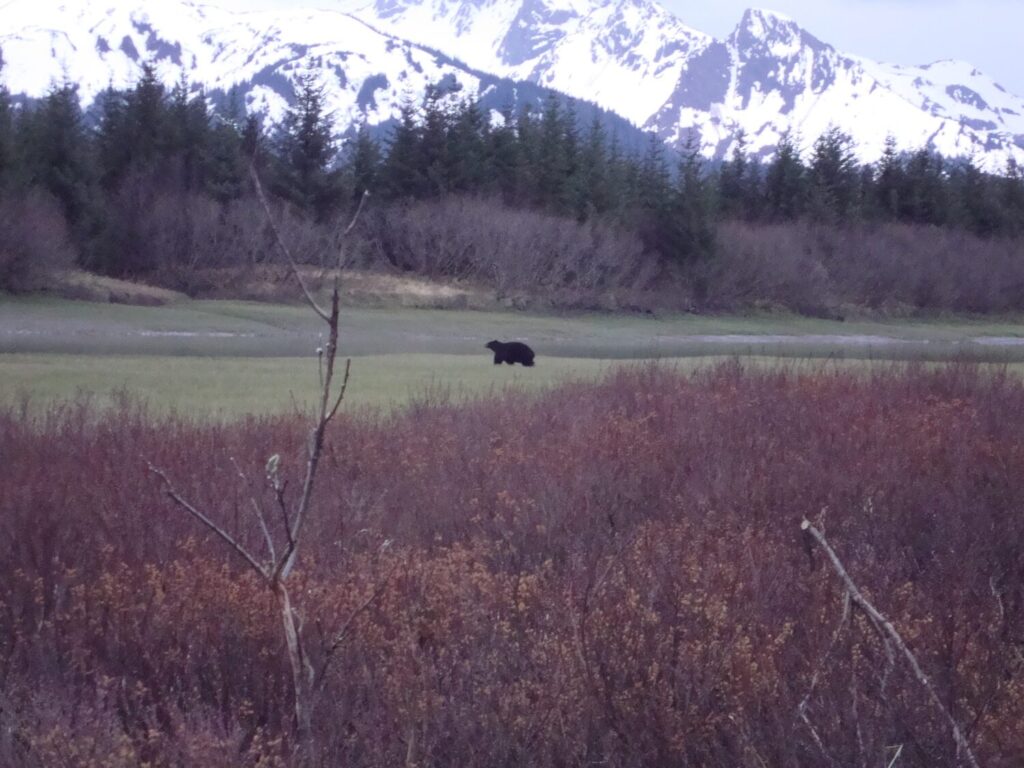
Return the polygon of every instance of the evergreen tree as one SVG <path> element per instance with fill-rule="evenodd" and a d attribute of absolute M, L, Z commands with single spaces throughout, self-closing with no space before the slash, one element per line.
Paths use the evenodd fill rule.
<path fill-rule="evenodd" d="M 1003 230 L 1003 214 L 997 188 L 992 179 L 981 171 L 972 159 L 968 159 L 955 168 L 950 178 L 951 191 L 956 202 L 956 215 L 958 225 L 983 237 L 989 237 Z"/>
<path fill-rule="evenodd" d="M 183 77 L 172 91 L 168 108 L 167 153 L 175 162 L 180 185 L 187 192 L 205 185 L 210 161 L 211 119 L 205 97 L 201 91 L 192 96 L 187 80 Z"/>
<path fill-rule="evenodd" d="M 68 223 L 74 228 L 88 228 L 87 220 L 92 196 L 93 174 L 89 156 L 89 146 L 76 86 L 65 83 L 51 89 L 38 108 L 26 116 L 22 141 L 26 160 L 27 184 L 44 188 L 60 203 Z"/>
<path fill-rule="evenodd" d="M 142 74 L 134 89 L 128 95 L 125 101 L 125 117 L 129 143 L 128 147 L 131 163 L 148 168 L 152 168 L 163 151 L 167 148 L 170 131 L 166 90 L 157 77 L 155 66 L 150 62 L 142 65 Z"/>
<path fill-rule="evenodd" d="M 691 134 L 688 138 L 679 162 L 676 187 L 672 196 L 672 206 L 669 219 L 673 241 L 672 254 L 678 259 L 686 263 L 692 263 L 704 259 L 713 253 L 715 241 L 715 232 L 712 189 L 706 178 L 704 163 L 695 137 Z"/>
<path fill-rule="evenodd" d="M 599 115 L 595 114 L 587 134 L 580 156 L 576 178 L 573 188 L 573 210 L 577 219 L 582 221 L 610 210 L 613 205 L 605 130 Z"/>
<path fill-rule="evenodd" d="M 1014 237 L 1024 236 L 1024 169 L 1011 157 L 1008 161 L 1001 184 L 1001 199 L 1005 215 L 1004 233 Z"/>
<path fill-rule="evenodd" d="M 812 216 L 818 220 L 836 222 L 848 220 L 856 215 L 859 201 L 859 177 L 850 136 L 833 126 L 815 142 L 810 169 L 810 209 Z"/>
<path fill-rule="evenodd" d="M 133 158 L 132 138 L 128 117 L 128 100 L 126 92 L 118 91 L 110 87 L 99 97 L 99 124 L 95 139 L 95 145 L 99 160 L 101 182 L 108 191 L 114 189 L 127 172 Z"/>
<path fill-rule="evenodd" d="M 248 161 L 259 161 L 265 150 L 266 138 L 261 119 L 257 114 L 251 114 L 245 119 L 241 134 L 241 152 Z"/>
<path fill-rule="evenodd" d="M 765 215 L 772 221 L 793 221 L 800 217 L 806 209 L 807 195 L 807 171 L 800 158 L 796 144 L 787 131 L 780 139 L 774 158 L 767 168 L 764 189 L 764 199 Z"/>
<path fill-rule="evenodd" d="M 384 184 L 389 197 L 396 199 L 422 196 L 427 184 L 421 172 L 420 151 L 420 130 L 415 121 L 415 110 L 410 99 L 405 99 L 401 105 L 399 121 L 392 131 L 386 160 L 384 164 Z"/>
<path fill-rule="evenodd" d="M 428 196 L 439 196 L 445 194 L 449 188 L 448 169 L 449 164 L 448 149 L 448 137 L 449 119 L 442 102 L 442 94 L 439 89 L 431 87 L 427 91 L 422 108 L 423 116 L 422 126 L 419 133 L 419 149 L 418 153 L 419 173 L 425 182 L 425 188 L 422 193 Z"/>
<path fill-rule="evenodd" d="M 636 182 L 637 172 L 635 163 L 631 163 L 623 154 L 617 134 L 613 134 L 609 143 L 606 166 L 608 205 L 607 210 L 613 220 L 623 223 L 627 219 L 627 211 L 635 206 L 638 195 Z"/>
<path fill-rule="evenodd" d="M 508 104 L 502 111 L 502 124 L 496 127 L 487 134 L 486 145 L 486 182 L 484 187 L 490 191 L 500 193 L 505 203 L 514 206 L 518 201 L 518 171 L 520 163 L 519 141 L 516 131 L 512 105 Z"/>
<path fill-rule="evenodd" d="M 516 153 L 517 167 L 515 175 L 516 181 L 515 203 L 519 205 L 536 204 L 540 196 L 538 189 L 539 185 L 537 168 L 539 164 L 540 130 L 531 105 L 526 103 L 520 108 L 516 123 L 517 149 Z"/>
<path fill-rule="evenodd" d="M 899 217 L 902 206 L 901 194 L 906 186 L 905 174 L 902 160 L 899 154 L 895 137 L 891 134 L 886 138 L 882 156 L 877 166 L 874 188 L 874 199 L 876 208 L 886 220 L 894 220 Z"/>
<path fill-rule="evenodd" d="M 209 129 L 204 164 L 205 170 L 204 189 L 218 201 L 224 202 L 241 197 L 246 184 L 248 164 L 251 156 L 244 153 L 244 140 L 237 123 L 218 116 Z"/>
<path fill-rule="evenodd" d="M 0 83 L 0 190 L 10 180 L 14 173 L 15 156 L 14 151 L 14 125 L 13 110 L 9 93 L 4 86 Z M 2 61 L 0 61 L 0 72 L 2 72 Z"/>
<path fill-rule="evenodd" d="M 726 218 L 751 219 L 755 216 L 756 182 L 756 165 L 750 160 L 747 150 L 747 142 L 745 133 L 741 128 L 735 136 L 735 145 L 730 159 L 722 164 L 719 172 L 718 195 L 721 214 Z"/>
<path fill-rule="evenodd" d="M 354 201 L 358 201 L 366 191 L 376 191 L 378 184 L 378 180 L 381 170 L 380 148 L 370 134 L 366 121 L 364 119 L 360 124 L 350 152 L 349 163 L 351 182 L 352 196 Z"/>
<path fill-rule="evenodd" d="M 538 198 L 538 202 L 547 209 L 557 213 L 565 213 L 567 208 L 567 182 L 570 170 L 566 153 L 565 130 L 565 121 L 558 96 L 550 92 L 546 100 L 540 123 L 536 173 Z"/>
<path fill-rule="evenodd" d="M 638 202 L 641 208 L 652 211 L 664 208 L 671 188 L 669 172 L 666 161 L 664 143 L 656 134 L 650 133 L 646 150 L 638 170 Z"/>
<path fill-rule="evenodd" d="M 579 127 L 579 117 L 575 100 L 570 98 L 565 105 L 562 121 L 562 160 L 565 177 L 555 209 L 569 215 L 579 215 L 580 199 L 585 187 L 584 172 L 581 166 L 581 141 Z"/>
<path fill-rule="evenodd" d="M 674 218 L 674 193 L 665 157 L 664 145 L 658 135 L 651 133 L 648 145 L 638 170 L 637 201 L 640 209 L 637 214 L 637 229 L 647 249 L 658 253 L 668 258 L 673 258 L 679 245 Z"/>
<path fill-rule="evenodd" d="M 455 114 L 449 130 L 447 151 L 448 165 L 447 177 L 452 191 L 464 193 L 480 191 L 486 182 L 488 160 L 487 156 L 488 126 L 477 99 L 467 99 L 462 102 Z"/>
<path fill-rule="evenodd" d="M 278 155 L 281 165 L 275 186 L 276 192 L 311 214 L 318 220 L 326 220 L 340 200 L 342 190 L 338 172 L 333 168 L 336 152 L 332 122 L 324 107 L 325 89 L 312 76 L 299 79 L 295 103 L 287 112 L 280 127 L 278 137 Z"/>
<path fill-rule="evenodd" d="M 950 218 L 948 180 L 943 160 L 925 146 L 912 154 L 905 165 L 905 190 L 901 196 L 901 218 L 911 222 L 941 226 L 947 224 Z"/>

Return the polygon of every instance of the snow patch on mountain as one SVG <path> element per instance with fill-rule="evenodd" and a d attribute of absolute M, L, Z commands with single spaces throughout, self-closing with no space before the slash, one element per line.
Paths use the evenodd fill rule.
<path fill-rule="evenodd" d="M 766 157 L 785 131 L 800 137 L 805 147 L 833 124 L 853 136 L 862 160 L 876 160 L 889 133 L 907 150 L 927 145 L 946 155 L 972 156 L 987 169 L 1002 169 L 1011 157 L 1024 164 L 1024 102 L 964 61 L 943 61 L 920 67 L 885 64 L 838 51 L 782 13 L 748 9 L 731 35 L 720 41 L 691 28 L 652 0 L 335 0 L 326 11 L 290 7 L 269 11 L 234 12 L 189 0 L 99 0 L 13 0 L 0 7 L 0 50 L 5 84 L 15 93 L 38 97 L 65 78 L 78 84 L 83 103 L 90 103 L 109 85 L 124 87 L 136 81 L 142 62 L 152 61 L 167 84 L 184 77 L 211 92 L 239 89 L 247 106 L 280 120 L 300 75 L 315 74 L 327 88 L 328 104 L 342 130 L 361 118 L 374 125 L 396 117 L 402 98 L 420 99 L 427 88 L 445 78 L 474 93 L 484 77 L 525 81 L 595 103 L 677 145 L 694 138 L 708 156 L 724 156 L 743 130 L 750 149 Z"/>

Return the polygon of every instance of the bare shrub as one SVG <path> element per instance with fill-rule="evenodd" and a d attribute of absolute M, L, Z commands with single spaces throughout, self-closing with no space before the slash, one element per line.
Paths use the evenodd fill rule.
<path fill-rule="evenodd" d="M 812 230 L 806 225 L 754 225 L 738 222 L 727 222 L 719 228 L 717 256 L 708 268 L 708 303 L 713 307 L 725 309 L 756 306 L 783 307 L 800 312 L 819 313 L 833 302 L 830 277 L 816 244 Z"/>
<path fill-rule="evenodd" d="M 783 306 L 796 311 L 815 313 L 847 307 L 899 313 L 922 311 L 989 312 L 1012 312 L 1024 309 L 1024 239 L 983 239 L 965 232 L 929 226 L 896 224 L 831 227 L 809 224 L 753 225 L 731 222 L 721 225 L 718 256 L 709 271 L 709 304 L 714 307 L 733 308 L 765 304 Z"/>
<path fill-rule="evenodd" d="M 41 190 L 34 189 L 25 195 L 0 194 L 0 289 L 13 292 L 38 290 L 47 286 L 54 271 L 70 268 L 74 262 L 75 255 L 69 239 L 67 225 L 58 205 L 54 199 Z"/>
<path fill-rule="evenodd" d="M 583 224 L 568 219 L 530 211 L 510 209 L 493 200 L 464 197 L 450 197 L 443 200 L 419 202 L 378 211 L 373 226 L 364 234 L 387 265 L 426 276 L 476 280 L 495 287 L 499 294 L 508 295 L 520 292 L 535 292 L 565 300 L 575 295 L 595 297 L 607 293 L 641 292 L 652 287 L 660 269 L 643 252 L 642 243 L 635 235 L 594 221 Z"/>
<path fill-rule="evenodd" d="M 892 306 L 926 310 L 972 312 L 999 312 L 1018 311 L 1024 308 L 1024 239 L 983 239 L 965 232 L 925 226 L 890 224 L 882 226 L 862 228 L 845 233 L 827 233 L 822 248 L 838 292 L 848 302 L 874 308 Z"/>
<path fill-rule="evenodd" d="M 411 751 L 419 765 L 648 765 L 755 766 L 888 765 L 953 768 L 962 764 L 950 727 L 906 664 L 889 664 L 885 640 L 859 612 L 836 634 L 846 592 L 819 551 L 805 551 L 798 526 L 805 517 L 821 530 L 873 605 L 899 630 L 983 766 L 1014 766 L 1024 761 L 1024 516 L 1024 384 L 1017 378 L 964 366 L 881 370 L 855 377 L 835 372 L 749 371 L 733 363 L 685 377 L 650 366 L 531 398 L 518 393 L 469 405 L 420 403 L 414 411 L 374 419 L 339 415 L 329 432 L 293 589 L 302 596 L 301 631 L 309 662 L 318 670 L 343 623 L 385 582 L 388 588 L 348 628 L 324 682 L 315 720 L 320 766 L 404 765 Z M 144 455 L 183 481 L 181 489 L 252 549 L 264 538 L 251 524 L 253 496 L 269 510 L 277 503 L 274 488 L 239 486 L 235 463 L 253 478 L 265 470 L 265 445 L 279 449 L 282 474 L 305 466 L 307 433 L 300 417 L 205 425 L 175 417 L 155 422 L 130 404 L 105 416 L 71 403 L 36 418 L 19 410 L 0 411 L 0 584 L 0 757 L 13 766 L 92 765 L 107 750 L 110 764 L 288 766 L 292 713 L 290 665 L 265 587 L 217 541 L 156 497 L 157 481 L 139 470 Z M 298 484 L 284 490 L 287 505 L 303 493 Z"/>

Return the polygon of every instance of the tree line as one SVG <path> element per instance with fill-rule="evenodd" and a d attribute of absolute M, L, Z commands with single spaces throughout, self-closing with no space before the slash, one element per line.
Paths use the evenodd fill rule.
<path fill-rule="evenodd" d="M 682 266 L 710 262 L 721 248 L 716 236 L 723 221 L 760 225 L 807 222 L 837 227 L 892 222 L 965 231 L 986 239 L 1024 235 L 1024 170 L 1011 161 L 1002 175 L 985 173 L 971 159 L 948 160 L 925 148 L 903 153 L 891 137 L 877 163 L 859 163 L 851 138 L 835 127 L 816 140 L 808 153 L 801 151 L 799 137 L 785 135 L 766 163 L 750 152 L 742 134 L 727 161 L 707 162 L 692 139 L 677 153 L 653 136 L 641 153 L 625 148 L 598 117 L 584 122 L 573 102 L 552 93 L 541 105 L 508 106 L 497 120 L 471 98 L 457 99 L 440 87 L 429 91 L 419 105 L 407 100 L 384 136 L 376 136 L 364 122 L 339 142 L 322 87 L 313 78 L 300 81 L 294 102 L 280 125 L 270 132 L 231 93 L 214 108 L 206 94 L 183 81 L 167 89 L 148 64 L 132 88 L 107 90 L 88 113 L 83 111 L 74 83 L 56 84 L 42 100 L 15 108 L 8 93 L 0 90 L 0 199 L 8 212 L 0 221 L 24 222 L 24 216 L 9 212 L 31 198 L 37 217 L 66 233 L 67 249 L 82 267 L 114 275 L 143 276 L 171 263 L 189 266 L 198 228 L 220 244 L 234 229 L 261 226 L 236 212 L 252 201 L 246 171 L 254 157 L 272 194 L 302 220 L 321 226 L 347 213 L 365 188 L 385 205 L 467 196 L 493 200 L 502 206 L 635 233 L 646 252 Z M 263 247 L 251 237 L 241 249 Z M 161 241 L 159 260 L 154 254 L 154 237 Z"/>

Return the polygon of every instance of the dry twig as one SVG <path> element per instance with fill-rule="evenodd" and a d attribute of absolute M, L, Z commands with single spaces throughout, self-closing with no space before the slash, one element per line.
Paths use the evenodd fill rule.
<path fill-rule="evenodd" d="M 907 661 L 914 675 L 927 692 L 935 708 L 940 711 L 950 726 L 957 748 L 958 755 L 962 755 L 972 768 L 980 767 L 961 726 L 944 704 L 914 655 L 892 623 L 865 598 L 822 533 L 808 520 L 804 520 L 801 527 L 805 534 L 810 535 L 826 554 L 834 570 L 842 582 L 848 598 L 857 607 L 865 613 L 879 632 L 898 649 Z"/>

